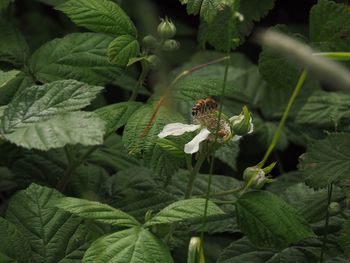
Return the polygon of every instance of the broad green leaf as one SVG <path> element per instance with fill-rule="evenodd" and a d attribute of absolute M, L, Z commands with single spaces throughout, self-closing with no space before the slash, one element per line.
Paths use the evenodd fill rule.
<path fill-rule="evenodd" d="M 4 263 L 10 262 L 14 262 L 23 263 L 30 262 L 32 257 L 31 252 L 30 246 L 24 235 L 18 230 L 16 226 L 1 217 L 0 218 L 0 233 L 2 240 L 0 244 L 0 261 Z"/>
<path fill-rule="evenodd" d="M 15 129 L 12 133 L 8 133 L 3 135 L 5 139 L 19 146 L 30 149 L 47 150 L 53 148 L 59 148 L 69 144 L 96 145 L 102 144 L 105 132 L 105 125 L 103 121 L 97 117 L 95 113 L 78 111 L 63 114 L 55 116 L 49 119 L 35 122 L 26 125 Z"/>
<path fill-rule="evenodd" d="M 215 156 L 221 161 L 226 164 L 234 170 L 236 170 L 236 165 L 237 163 L 236 158 L 238 157 L 239 151 L 239 143 L 237 142 L 230 141 L 222 147 L 218 149 L 215 153 Z"/>
<path fill-rule="evenodd" d="M 185 155 L 183 147 L 182 147 L 176 143 L 168 139 L 164 138 L 158 138 L 158 140 L 156 142 L 157 146 L 158 145 L 167 152 L 172 155 L 176 157 L 184 157 Z"/>
<path fill-rule="evenodd" d="M 22 35 L 12 24 L 5 22 L 2 19 L 0 22 L 0 61 L 10 63 L 16 66 L 20 66 L 25 63 L 29 55 L 29 48 L 26 41 Z M 0 2 L 0 11 L 1 9 L 1 0 Z"/>
<path fill-rule="evenodd" d="M 133 217 L 127 214 L 120 210 L 114 208 L 108 205 L 97 202 L 81 199 L 69 197 L 65 197 L 58 200 L 54 203 L 54 206 L 64 210 L 80 217 L 111 225 L 129 227 L 140 225 Z"/>
<path fill-rule="evenodd" d="M 63 12 L 71 18 L 73 22 L 80 26 L 86 27 L 86 28 L 95 32 L 102 33 L 106 33 L 115 36 L 125 35 L 129 35 L 136 36 L 136 31 L 135 27 L 130 19 L 119 6 L 115 3 L 111 1 L 107 0 L 91 0 L 87 1 L 83 0 L 71 0 L 55 8 Z"/>
<path fill-rule="evenodd" d="M 159 224 L 166 224 L 183 221 L 200 217 L 203 217 L 204 213 L 205 206 L 206 200 L 201 198 L 195 198 L 193 199 L 181 200 L 173 203 L 163 209 L 148 221 L 147 221 L 145 225 L 148 226 Z M 216 215 L 220 215 L 225 214 L 216 204 L 209 200 L 208 204 L 207 215 L 210 216 Z"/>
<path fill-rule="evenodd" d="M 109 63 L 106 55 L 108 46 L 113 38 L 103 34 L 93 33 L 73 33 L 61 38 L 50 41 L 45 44 L 35 51 L 29 61 L 29 67 L 37 79 L 43 82 L 49 82 L 61 79 L 74 79 L 92 84 L 103 84 L 112 81 L 120 72 L 119 68 Z"/>
<path fill-rule="evenodd" d="M 0 88 L 1 88 L 7 84 L 10 80 L 14 79 L 19 72 L 20 71 L 15 70 L 11 70 L 11 71 L 4 72 L 0 70 Z"/>
<path fill-rule="evenodd" d="M 59 114 L 80 109 L 90 104 L 91 102 L 103 88 L 99 86 L 91 86 L 84 83 L 73 80 L 62 80 L 39 86 L 33 86 L 23 89 L 19 92 L 15 96 L 5 109 L 4 114 L 1 120 L 1 129 L 2 133 L 10 133 L 19 128 L 25 127 L 34 123 L 47 120 L 58 115 Z"/>
<path fill-rule="evenodd" d="M 12 197 L 6 215 L 6 219 L 15 225 L 28 241 L 31 247 L 32 252 L 33 262 L 44 263 L 55 263 L 59 262 L 76 263 L 80 262 L 88 245 L 86 242 L 87 232 L 86 228 L 81 223 L 81 219 L 74 217 L 68 213 L 60 211 L 58 209 L 49 207 L 48 203 L 62 197 L 62 194 L 53 189 L 33 184 L 25 190 L 22 190 Z"/>
<path fill-rule="evenodd" d="M 116 38 L 109 44 L 108 49 L 108 57 L 110 62 L 119 66 L 127 66 L 129 62 L 130 59 L 135 57 L 139 55 L 140 51 L 140 47 L 138 42 L 136 38 L 134 36 L 130 35 L 121 35 Z"/>
<path fill-rule="evenodd" d="M 151 119 L 152 115 L 155 110 L 155 104 L 146 104 L 141 107 L 135 112 L 132 115 L 126 125 L 123 135 L 123 142 L 125 147 L 130 154 L 134 154 L 139 153 L 143 150 L 146 151 L 150 149 L 154 145 L 159 133 L 163 128 L 167 124 L 173 122 L 180 122 L 184 120 L 180 115 L 175 113 L 164 107 L 161 107 L 153 122 L 149 128 L 147 134 L 145 131 Z"/>
<path fill-rule="evenodd" d="M 322 51 L 333 51 L 331 52 L 340 51 L 349 51 L 350 41 L 350 17 L 348 7 L 344 4 L 338 4 L 333 1 L 325 0 L 321 0 L 315 5 L 314 5 L 310 12 L 310 24 L 309 28 L 310 36 L 310 41 L 315 45 Z"/>
<path fill-rule="evenodd" d="M 326 187 L 328 185 L 333 182 L 336 183 L 349 177 L 350 167 L 350 134 L 342 133 L 330 133 L 325 139 L 319 140 L 309 144 L 305 154 L 300 159 L 299 168 L 302 172 L 302 175 L 307 185 L 317 189 L 318 188 Z"/>
<path fill-rule="evenodd" d="M 244 194 L 237 200 L 236 207 L 238 225 L 241 230 L 250 240 L 254 244 L 259 246 L 272 247 L 281 249 L 307 238 L 314 237 L 314 234 L 303 218 L 298 213 L 295 209 L 273 194 L 269 192 L 259 191 L 253 191 Z"/>
<path fill-rule="evenodd" d="M 117 232 L 100 238 L 93 243 L 86 252 L 84 256 L 83 263 L 92 263 L 99 262 L 110 263 L 114 262 L 123 263 L 154 263 L 158 262 L 167 263 L 172 263 L 173 260 L 169 251 L 165 244 L 150 232 L 144 228 L 138 227 L 133 227 L 133 228 Z"/>
<path fill-rule="evenodd" d="M 349 103 L 350 95 L 346 93 L 330 92 L 322 91 L 318 91 L 313 94 L 307 99 L 306 103 L 300 110 L 296 117 L 296 122 L 302 124 L 315 126 L 313 127 L 326 128 L 332 130 L 339 125 L 340 121 L 344 118 L 349 119 L 350 115 L 350 107 Z"/>
<path fill-rule="evenodd" d="M 105 121 L 107 128 L 107 134 L 114 132 L 119 128 L 125 125 L 130 117 L 142 104 L 138 102 L 123 102 L 119 103 L 113 104 L 97 109 L 95 112 L 101 119 Z"/>
<path fill-rule="evenodd" d="M 346 255 L 346 256 L 350 258 L 350 220 L 344 221 L 340 236 L 338 238 L 338 242 L 344 251 Z"/>

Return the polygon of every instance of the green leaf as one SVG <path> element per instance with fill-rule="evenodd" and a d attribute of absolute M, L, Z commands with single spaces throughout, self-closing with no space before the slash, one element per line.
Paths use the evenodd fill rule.
<path fill-rule="evenodd" d="M 350 108 L 349 103 L 350 96 L 346 93 L 334 92 L 318 91 L 313 94 L 307 99 L 306 103 L 300 110 L 296 117 L 296 122 L 305 125 L 311 125 L 315 127 L 322 128 L 327 128 L 331 130 L 338 126 L 341 120 L 346 118 L 348 120 L 350 116 Z"/>
<path fill-rule="evenodd" d="M 123 263 L 136 263 L 153 262 L 172 263 L 173 261 L 170 252 L 164 243 L 146 229 L 139 227 L 135 227 L 127 230 L 117 232 L 107 236 L 100 238 L 94 242 L 86 252 L 84 256 L 83 263 L 98 262 L 110 263 L 114 262 Z"/>
<path fill-rule="evenodd" d="M 61 4 L 62 4 L 68 1 L 69 0 L 36 0 L 38 1 L 51 6 L 55 6 Z"/>
<path fill-rule="evenodd" d="M 5 139 L 17 145 L 30 149 L 47 150 L 53 148 L 59 148 L 69 144 L 95 145 L 99 145 L 103 143 L 105 131 L 105 125 L 103 121 L 97 117 L 94 113 L 78 111 L 58 115 L 46 120 L 37 121 L 15 129 L 12 133 L 8 133 L 3 135 Z"/>
<path fill-rule="evenodd" d="M 0 0 L 0 11 L 6 9 L 8 6 L 10 2 L 10 0 Z"/>
<path fill-rule="evenodd" d="M 120 72 L 119 68 L 109 63 L 106 55 L 108 46 L 113 38 L 103 34 L 91 33 L 73 33 L 61 38 L 50 41 L 45 44 L 35 51 L 29 61 L 29 67 L 37 79 L 43 82 L 49 82 L 61 79 L 74 79 L 92 84 L 103 84 L 112 81 Z"/>
<path fill-rule="evenodd" d="M 338 242 L 344 251 L 346 255 L 346 256 L 350 258 L 350 220 L 344 221 L 340 236 L 338 238 Z"/>
<path fill-rule="evenodd" d="M 87 247 L 86 238 L 87 234 L 87 230 L 81 223 L 81 219 L 74 217 L 68 213 L 57 210 L 59 209 L 49 207 L 48 203 L 62 197 L 62 194 L 53 189 L 33 184 L 25 190 L 22 190 L 12 197 L 6 215 L 6 219 L 16 225 L 19 231 L 23 234 L 30 244 L 33 258 L 33 262 L 44 263 L 55 263 L 59 262 L 76 263 L 81 262 L 84 252 Z"/>
<path fill-rule="evenodd" d="M 110 62 L 117 65 L 122 66 L 127 66 L 129 62 L 130 59 L 135 57 L 139 55 L 140 51 L 140 47 L 138 42 L 136 38 L 134 36 L 130 35 L 121 35 L 116 38 L 109 44 L 108 49 L 108 57 Z"/>
<path fill-rule="evenodd" d="M 130 19 L 119 6 L 115 3 L 111 1 L 107 0 L 92 0 L 88 1 L 82 0 L 71 0 L 55 8 L 61 11 L 71 18 L 73 22 L 80 26 L 86 27 L 86 28 L 95 32 L 101 33 L 105 33 L 113 35 L 113 36 L 128 35 L 136 36 L 136 31 L 135 27 Z"/>
<path fill-rule="evenodd" d="M 24 235 L 18 230 L 16 226 L 1 217 L 0 218 L 0 234 L 3 241 L 0 244 L 0 261 L 4 263 L 10 262 L 14 262 L 23 263 L 30 262 L 32 256 L 30 246 Z"/>
<path fill-rule="evenodd" d="M 239 152 L 239 142 L 237 142 L 229 141 L 229 142 L 215 152 L 215 156 L 220 160 L 226 164 L 234 170 L 236 170 L 236 166 L 237 162 L 236 160 L 238 156 Z"/>
<path fill-rule="evenodd" d="M 252 191 L 245 194 L 238 199 L 236 206 L 238 225 L 242 232 L 247 235 L 251 242 L 259 246 L 275 247 L 276 248 L 281 249 L 307 238 L 315 236 L 314 234 L 306 222 L 297 212 L 294 208 L 290 206 L 281 199 L 269 192 L 261 191 Z"/>
<path fill-rule="evenodd" d="M 32 86 L 19 91 L 5 109 L 4 114 L 1 120 L 1 127 L 2 133 L 10 133 L 19 128 L 25 127 L 37 122 L 47 120 L 62 113 L 66 113 L 70 111 L 78 110 L 90 104 L 91 102 L 103 88 L 99 86 L 91 86 L 84 83 L 73 80 L 62 80 L 39 86 Z"/>
<path fill-rule="evenodd" d="M 315 5 L 314 5 L 310 12 L 310 23 L 309 27 L 310 37 L 310 41 L 315 45 L 322 51 L 333 51 L 331 52 L 340 51 L 349 51 L 350 41 L 350 17 L 348 7 L 344 4 L 338 4 L 333 1 L 325 0 L 321 0 Z"/>
<path fill-rule="evenodd" d="M 159 224 L 166 224 L 183 221 L 200 217 L 203 217 L 206 200 L 201 198 L 194 198 L 196 199 L 181 200 L 173 203 L 163 209 L 148 221 L 144 225 L 148 226 Z M 221 215 L 225 213 L 213 202 L 209 201 L 208 204 L 207 215 L 210 216 L 217 215 Z"/>
<path fill-rule="evenodd" d="M 176 143 L 168 139 L 162 138 L 158 138 L 156 142 L 157 146 L 158 145 L 167 152 L 172 155 L 176 157 L 184 157 L 185 155 L 183 147 L 182 147 Z"/>
<path fill-rule="evenodd" d="M 331 133 L 324 139 L 316 141 L 308 145 L 306 153 L 300 158 L 299 168 L 302 172 L 302 175 L 307 185 L 317 189 L 318 188 L 326 187 L 328 185 L 333 182 L 336 183 L 349 177 L 350 167 L 350 134 L 342 133 Z"/>
<path fill-rule="evenodd" d="M 20 66 L 25 63 L 29 55 L 29 49 L 28 45 L 26 41 L 20 32 L 12 25 L 2 20 L 0 22 L 0 61 L 10 63 L 16 66 Z M 1 9 L 1 2 L 0 4 L 0 11 Z"/>
<path fill-rule="evenodd" d="M 108 205 L 97 202 L 82 199 L 67 197 L 65 197 L 58 200 L 54 203 L 54 206 L 64 210 L 80 217 L 111 225 L 127 227 L 137 226 L 140 224 L 133 217 L 127 214 L 120 210 L 114 208 Z"/>
<path fill-rule="evenodd" d="M 0 70 L 0 88 L 2 88 L 4 86 L 10 81 L 16 77 L 16 75 L 20 72 L 16 70 L 12 70 L 10 71 L 4 72 Z"/>
<path fill-rule="evenodd" d="M 5 191 L 10 190 L 16 187 L 16 181 L 12 172 L 12 171 L 5 167 L 0 167 L 0 192 L 4 192 Z"/>
<path fill-rule="evenodd" d="M 114 132 L 119 128 L 125 125 L 130 117 L 142 104 L 138 102 L 123 102 L 119 103 L 113 104 L 97 109 L 95 112 L 101 119 L 105 121 L 107 128 L 107 134 Z"/>

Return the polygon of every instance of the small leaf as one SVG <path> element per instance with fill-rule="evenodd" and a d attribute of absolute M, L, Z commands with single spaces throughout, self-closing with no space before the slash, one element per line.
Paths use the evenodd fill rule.
<path fill-rule="evenodd" d="M 242 232 L 247 235 L 251 242 L 259 246 L 275 247 L 276 248 L 281 249 L 307 238 L 315 236 L 311 229 L 306 222 L 297 212 L 294 208 L 290 206 L 281 199 L 269 192 L 261 191 L 253 191 L 244 194 L 237 200 L 236 207 L 238 225 Z"/>
<path fill-rule="evenodd" d="M 201 198 L 197 198 L 193 199 L 181 200 L 171 204 L 163 209 L 152 218 L 144 224 L 148 226 L 159 224 L 167 224 L 196 218 L 203 217 L 206 200 Z M 213 202 L 209 201 L 208 203 L 207 216 L 221 215 L 225 213 Z"/>
<path fill-rule="evenodd" d="M 122 263 L 148 263 L 154 262 L 169 263 L 173 262 L 170 252 L 163 242 L 146 229 L 139 227 L 134 227 L 129 229 L 117 232 L 98 239 L 94 242 L 86 252 L 84 256 L 83 263 L 93 263 L 98 262 L 111 263 L 115 262 Z"/>
<path fill-rule="evenodd" d="M 54 206 L 64 210 L 80 217 L 111 225 L 127 227 L 138 226 L 139 224 L 136 219 L 120 210 L 114 208 L 106 204 L 101 203 L 77 198 L 66 197 L 58 200 L 53 204 Z"/>
<path fill-rule="evenodd" d="M 156 142 L 160 147 L 170 154 L 176 157 L 184 157 L 185 155 L 183 148 L 174 142 L 168 139 L 162 138 L 158 138 L 158 139 Z"/>
<path fill-rule="evenodd" d="M 113 35 L 113 36 L 128 35 L 136 36 L 136 31 L 135 27 L 130 19 L 120 7 L 115 3 L 111 1 L 107 0 L 71 0 L 56 7 L 56 9 L 62 11 L 71 18 L 73 22 L 80 26 L 86 27 L 86 28 L 98 33 L 105 33 Z"/>
<path fill-rule="evenodd" d="M 74 79 L 91 84 L 103 84 L 111 81 L 120 74 L 120 69 L 109 63 L 106 55 L 108 46 L 113 38 L 103 34 L 91 33 L 75 33 L 69 34 L 62 38 L 55 39 L 48 42 L 35 51 L 29 60 L 29 67 L 37 79 L 43 82 L 49 82 L 62 79 Z"/>
<path fill-rule="evenodd" d="M 31 253 L 31 249 L 29 244 L 24 235 L 19 231 L 15 225 L 4 219 L 0 216 L 0 234 L 3 241 L 4 242 L 0 242 L 0 258 L 1 262 L 14 262 L 23 263 L 30 262 L 32 256 Z"/>
<path fill-rule="evenodd" d="M 308 146 L 305 154 L 300 157 L 299 168 L 302 172 L 302 175 L 307 185 L 317 189 L 320 188 L 325 187 L 334 181 L 336 183 L 349 177 L 350 167 L 350 134 L 342 133 L 330 133 L 325 139 L 316 141 Z"/>
<path fill-rule="evenodd" d="M 117 65 L 122 66 L 127 66 L 129 63 L 130 59 L 138 56 L 140 52 L 140 49 L 139 44 L 137 40 L 134 36 L 128 35 L 121 35 L 116 38 L 109 44 L 108 49 L 108 57 L 110 62 Z"/>

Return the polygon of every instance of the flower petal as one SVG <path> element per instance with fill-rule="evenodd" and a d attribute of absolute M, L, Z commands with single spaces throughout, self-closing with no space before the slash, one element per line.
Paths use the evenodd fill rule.
<path fill-rule="evenodd" d="M 250 117 L 250 131 L 249 129 L 248 134 L 251 134 L 254 130 L 254 125 L 252 121 L 252 117 Z"/>
<path fill-rule="evenodd" d="M 188 143 L 186 145 L 185 143 L 184 152 L 188 154 L 192 154 L 198 152 L 200 143 L 208 138 L 210 132 L 208 129 L 204 128 Z"/>
<path fill-rule="evenodd" d="M 192 132 L 200 128 L 200 125 L 187 124 L 179 123 L 172 123 L 165 125 L 163 129 L 158 135 L 159 138 L 164 138 L 171 135 L 174 136 L 179 136 L 185 133 L 186 132 Z"/>

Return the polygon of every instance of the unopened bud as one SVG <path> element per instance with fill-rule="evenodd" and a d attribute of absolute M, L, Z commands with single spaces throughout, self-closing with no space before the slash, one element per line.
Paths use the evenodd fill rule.
<path fill-rule="evenodd" d="M 179 44 L 176 40 L 172 39 L 167 39 L 169 40 L 164 41 L 163 46 L 163 50 L 166 51 L 173 51 L 178 49 L 179 48 Z"/>
<path fill-rule="evenodd" d="M 264 168 L 260 168 L 255 166 L 253 167 L 249 167 L 244 170 L 243 177 L 245 182 L 246 188 L 250 187 L 255 189 L 259 189 L 263 187 L 266 183 L 270 183 L 274 180 L 265 175 L 268 173 L 272 170 L 276 163 L 272 163 L 272 164 Z"/>
<path fill-rule="evenodd" d="M 149 68 L 150 69 L 155 68 L 160 64 L 160 60 L 159 60 L 158 56 L 154 55 L 150 55 L 148 56 L 147 56 L 145 60 L 146 64 L 145 66 Z"/>
<path fill-rule="evenodd" d="M 252 118 L 250 113 L 247 107 L 245 106 L 244 106 L 240 115 L 234 116 L 229 119 L 230 123 L 231 123 L 231 127 L 235 134 L 241 136 L 252 133 L 253 131 L 254 126 L 252 122 Z"/>
<path fill-rule="evenodd" d="M 146 35 L 148 36 L 145 36 L 142 40 L 143 47 L 149 49 L 155 49 L 157 46 L 158 42 L 156 38 L 151 35 Z"/>
<path fill-rule="evenodd" d="M 166 17 L 165 19 L 161 19 L 161 23 L 159 24 L 157 29 L 159 36 L 163 39 L 168 39 L 174 37 L 176 33 L 176 28 L 174 24 L 173 24 L 171 20 L 170 20 Z"/>
<path fill-rule="evenodd" d="M 341 207 L 339 203 L 337 202 L 332 202 L 329 204 L 328 211 L 331 216 L 338 215 L 336 214 L 340 213 L 341 209 Z"/>

